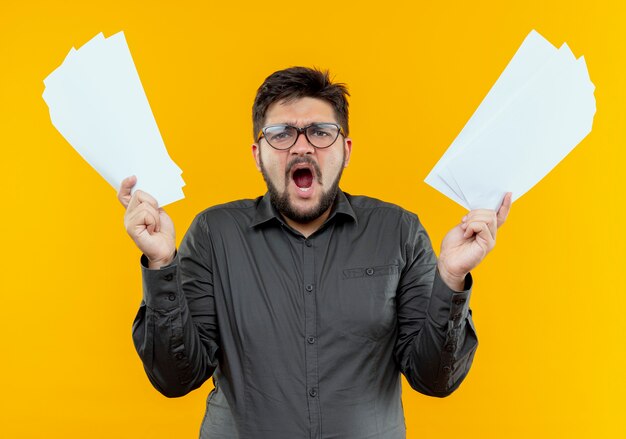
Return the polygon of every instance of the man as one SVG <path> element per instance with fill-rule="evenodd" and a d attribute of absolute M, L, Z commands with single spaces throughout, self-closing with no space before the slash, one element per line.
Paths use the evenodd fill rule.
<path fill-rule="evenodd" d="M 267 184 L 269 193 L 254 200 L 241 200 L 208 209 L 197 215 L 176 252 L 173 222 L 150 195 L 138 190 L 130 197 L 135 177 L 123 180 L 118 197 L 126 208 L 125 227 L 141 251 L 144 297 L 133 327 L 133 339 L 150 381 L 167 397 L 183 396 L 212 376 L 215 388 L 209 395 L 201 438 L 295 439 L 300 438 L 405 438 L 400 372 L 415 390 L 443 398 L 458 387 L 468 371 L 478 344 L 468 305 L 472 282 L 470 272 L 495 245 L 496 229 L 505 221 L 512 200 L 508 193 L 499 211 L 473 210 L 445 236 L 438 260 L 417 216 L 394 205 L 367 197 L 346 195 L 338 186 L 343 169 L 348 165 L 352 149 L 348 128 L 347 89 L 341 84 L 333 84 L 325 72 L 298 67 L 275 72 L 259 87 L 253 108 L 253 157 Z"/>

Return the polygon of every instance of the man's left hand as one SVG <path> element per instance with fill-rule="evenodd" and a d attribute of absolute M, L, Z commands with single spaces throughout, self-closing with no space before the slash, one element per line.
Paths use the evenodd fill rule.
<path fill-rule="evenodd" d="M 512 192 L 507 192 L 497 212 L 487 209 L 476 209 L 471 211 L 463 218 L 462 222 L 449 231 L 442 241 L 440 255 L 438 261 L 438 270 L 443 281 L 452 289 L 456 291 L 464 291 L 465 279 L 466 275 L 482 261 L 495 245 L 497 229 L 504 223 L 508 215 L 512 201 Z"/>

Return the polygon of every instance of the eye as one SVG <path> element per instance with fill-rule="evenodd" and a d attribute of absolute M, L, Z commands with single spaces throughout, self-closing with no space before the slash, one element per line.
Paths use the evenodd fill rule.
<path fill-rule="evenodd" d="M 286 140 L 291 138 L 292 136 L 292 130 L 286 129 L 281 127 L 281 128 L 274 129 L 272 130 L 268 130 L 267 135 L 269 141 L 272 142 L 272 141 L 277 142 Z"/>
<path fill-rule="evenodd" d="M 276 140 L 283 139 L 287 137 L 288 137 L 288 133 L 286 131 L 282 131 L 284 132 L 277 133 L 272 136 L 272 140 Z"/>
<path fill-rule="evenodd" d="M 333 135 L 333 128 L 329 128 L 317 126 L 313 126 L 310 128 L 309 135 L 312 137 L 332 137 Z"/>
<path fill-rule="evenodd" d="M 323 130 L 317 130 L 313 132 L 313 135 L 317 137 L 323 137 L 331 135 L 327 132 Z"/>

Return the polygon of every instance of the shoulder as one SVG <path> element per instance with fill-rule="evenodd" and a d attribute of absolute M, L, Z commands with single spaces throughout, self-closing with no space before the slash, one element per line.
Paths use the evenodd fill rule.
<path fill-rule="evenodd" d="M 242 199 L 212 206 L 205 209 L 197 214 L 194 221 L 198 221 L 208 226 L 221 226 L 229 224 L 247 224 L 254 217 L 258 204 L 263 197 L 258 197 L 254 199 Z"/>
<path fill-rule="evenodd" d="M 232 201 L 225 203 L 212 206 L 205 209 L 198 214 L 200 216 L 208 216 L 217 214 L 221 213 L 232 212 L 230 213 L 239 212 L 245 213 L 247 211 L 255 209 L 262 197 L 258 197 L 254 199 L 243 199 Z"/>
<path fill-rule="evenodd" d="M 388 202 L 375 198 L 363 195 L 353 195 L 344 193 L 356 215 L 357 219 L 372 220 L 396 221 L 408 225 L 412 223 L 419 223 L 418 215 L 396 204 Z"/>
<path fill-rule="evenodd" d="M 353 210 L 357 220 L 355 226 L 360 236 L 365 236 L 383 246 L 387 243 L 400 243 L 405 259 L 409 260 L 416 251 L 420 252 L 426 250 L 433 252 L 429 237 L 417 214 L 406 209 L 396 204 L 366 196 L 345 194 Z"/>

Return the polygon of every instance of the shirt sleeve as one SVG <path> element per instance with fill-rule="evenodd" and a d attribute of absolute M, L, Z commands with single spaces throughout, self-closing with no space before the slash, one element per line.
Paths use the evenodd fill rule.
<path fill-rule="evenodd" d="M 426 231 L 416 217 L 411 217 L 409 222 L 405 243 L 406 265 L 401 274 L 400 284 L 397 293 L 397 306 L 398 334 L 394 351 L 396 360 L 412 388 L 426 395 L 444 397 L 452 393 L 461 383 L 469 371 L 478 343 L 469 305 L 473 281 L 470 273 L 466 276 L 464 290 L 459 292 L 450 289 L 441 278 L 437 269 L 437 259 Z"/>
<path fill-rule="evenodd" d="M 184 237 L 172 263 L 159 269 L 149 269 L 147 258 L 143 254 L 141 260 L 143 284 L 143 298 L 132 328 L 133 340 L 148 377 L 155 388 L 168 397 L 182 396 L 199 387 L 212 375 L 218 363 L 219 344 L 216 312 L 213 291 L 212 256 L 207 224 L 203 217 L 197 215 Z"/>

